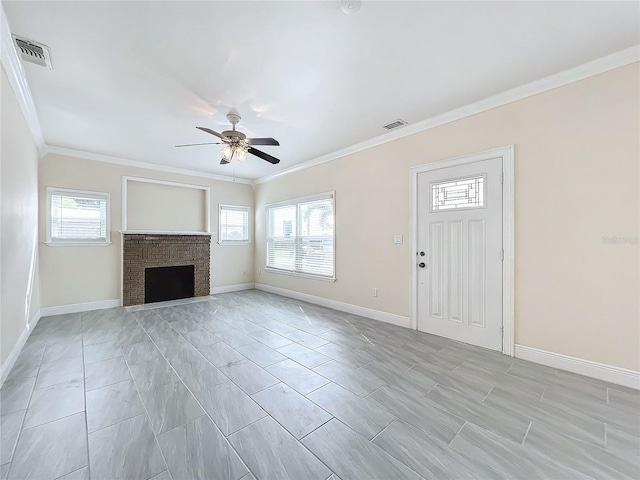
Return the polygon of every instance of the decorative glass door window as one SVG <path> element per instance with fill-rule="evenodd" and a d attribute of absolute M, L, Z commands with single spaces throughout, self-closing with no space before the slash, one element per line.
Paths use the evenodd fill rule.
<path fill-rule="evenodd" d="M 485 186 L 485 175 L 482 175 L 474 177 L 451 180 L 431 184 L 431 211 L 439 211 L 485 207 L 485 198 L 484 194 Z"/>

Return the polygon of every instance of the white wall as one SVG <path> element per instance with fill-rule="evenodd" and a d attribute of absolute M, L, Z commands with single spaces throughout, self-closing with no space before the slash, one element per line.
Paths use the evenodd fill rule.
<path fill-rule="evenodd" d="M 408 317 L 410 313 L 410 211 L 410 167 L 511 144 L 515 144 L 515 295 L 516 344 L 640 371 L 639 245 L 605 243 L 604 237 L 639 237 L 640 94 L 639 67 L 636 63 L 516 102 L 276 179 L 256 187 L 256 269 L 262 269 L 255 282 Z M 336 283 L 331 283 L 265 272 L 265 203 L 331 190 L 336 190 Z M 404 245 L 393 245 L 393 234 L 404 234 Z M 371 287 L 378 287 L 378 297 L 371 297 Z"/>
<path fill-rule="evenodd" d="M 120 299 L 121 250 L 122 176 L 133 176 L 189 184 L 209 186 L 211 190 L 210 206 L 211 228 L 217 233 L 219 203 L 253 206 L 253 191 L 250 185 L 168 173 L 53 154 L 48 154 L 40 160 L 40 223 L 41 305 L 45 307 Z M 46 196 L 46 187 L 55 187 L 104 192 L 111 193 L 111 245 L 105 247 L 97 246 L 49 246 L 45 244 Z M 217 235 L 212 238 L 211 257 L 211 285 L 215 287 L 253 282 L 253 245 L 223 246 L 217 245 Z M 175 230 L 172 224 L 153 223 L 157 228 L 163 230 Z"/>
<path fill-rule="evenodd" d="M 36 314 L 39 308 L 39 279 L 36 242 L 38 225 L 38 151 L 3 67 L 0 82 L 1 97 L 0 120 L 0 298 L 0 359 L 3 366 L 27 324 Z M 26 300 L 30 297 L 30 305 Z"/>

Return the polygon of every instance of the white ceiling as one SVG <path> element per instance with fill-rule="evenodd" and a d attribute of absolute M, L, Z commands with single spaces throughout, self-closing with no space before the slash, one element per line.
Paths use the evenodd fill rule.
<path fill-rule="evenodd" d="M 269 1 L 185 2 L 148 1 L 144 2 L 2 2 L 13 33 L 50 46 L 54 70 L 24 63 L 45 140 L 49 145 L 218 174 L 255 179 L 382 134 L 382 125 L 399 117 L 413 123 L 604 56 L 640 43 L 639 2 L 364 2 L 359 13 L 344 15 L 337 0 L 321 2 L 273 2 Z M 251 136 L 270 136 L 280 140 L 281 147 L 260 147 L 283 161 L 276 167 L 250 155 L 245 163 L 219 166 L 219 146 L 173 148 L 176 144 L 216 141 L 194 127 L 203 126 L 219 131 L 229 128 L 225 116 L 233 106 L 243 118 L 238 128 Z"/>

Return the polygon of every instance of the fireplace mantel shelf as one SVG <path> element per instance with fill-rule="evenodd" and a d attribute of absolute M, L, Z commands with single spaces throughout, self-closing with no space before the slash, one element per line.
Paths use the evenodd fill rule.
<path fill-rule="evenodd" d="M 121 230 L 120 233 L 123 234 L 129 234 L 152 235 L 194 235 L 211 236 L 216 234 L 212 232 L 184 231 L 164 231 L 142 230 Z"/>

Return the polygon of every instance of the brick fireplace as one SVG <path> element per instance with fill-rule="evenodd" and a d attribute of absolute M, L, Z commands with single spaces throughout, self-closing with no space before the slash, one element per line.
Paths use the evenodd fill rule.
<path fill-rule="evenodd" d="M 210 249 L 211 235 L 137 234 L 123 234 L 123 305 L 128 306 L 145 304 L 145 268 L 183 266 L 194 265 L 194 297 L 210 295 Z"/>

